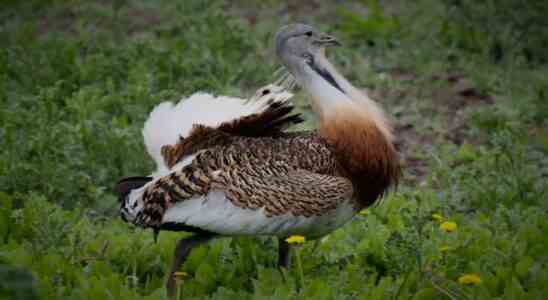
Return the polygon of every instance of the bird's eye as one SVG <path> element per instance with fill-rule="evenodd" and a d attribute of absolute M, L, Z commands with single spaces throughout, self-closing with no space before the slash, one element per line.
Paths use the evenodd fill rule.
<path fill-rule="evenodd" d="M 313 33 L 312 31 L 308 31 L 304 34 L 308 37 L 310 37 L 314 34 Z"/>
<path fill-rule="evenodd" d="M 269 94 L 270 92 L 270 90 L 268 89 L 266 89 L 262 91 L 262 94 L 263 96 Z"/>

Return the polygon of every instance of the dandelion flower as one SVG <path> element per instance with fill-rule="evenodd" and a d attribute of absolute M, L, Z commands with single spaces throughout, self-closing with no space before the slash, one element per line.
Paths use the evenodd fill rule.
<path fill-rule="evenodd" d="M 450 221 L 446 221 L 440 224 L 440 229 L 441 229 L 447 232 L 451 232 L 456 230 L 457 228 L 457 223 Z"/>
<path fill-rule="evenodd" d="M 442 252 L 448 252 L 450 249 L 451 248 L 447 245 L 443 245 L 438 249 Z"/>
<path fill-rule="evenodd" d="M 444 218 L 443 217 L 441 214 L 435 213 L 431 215 L 431 217 L 434 221 L 438 222 L 442 222 Z"/>
<path fill-rule="evenodd" d="M 293 235 L 289 237 L 288 237 L 285 241 L 290 244 L 301 244 L 305 242 L 305 237 L 303 236 L 297 235 Z"/>
<path fill-rule="evenodd" d="M 370 211 L 368 209 L 364 209 L 360 211 L 359 214 L 363 216 L 366 216 L 370 214 Z"/>
<path fill-rule="evenodd" d="M 475 273 L 469 273 L 461 275 L 458 279 L 458 281 L 460 284 L 467 285 L 477 285 L 481 283 L 482 281 L 479 275 Z"/>

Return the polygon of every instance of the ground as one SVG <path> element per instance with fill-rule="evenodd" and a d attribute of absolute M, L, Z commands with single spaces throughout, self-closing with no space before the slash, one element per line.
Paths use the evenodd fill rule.
<path fill-rule="evenodd" d="M 509 0 L 481 4 L 471 1 L 331 1 L 230 1 L 4 1 L 0 11 L 0 144 L 0 299 L 166 299 L 163 286 L 177 238 L 185 234 L 161 233 L 156 244 L 151 232 L 134 228 L 118 220 L 118 204 L 111 187 L 122 177 L 150 173 L 153 164 L 145 153 L 140 131 L 148 112 L 161 101 L 177 100 L 198 90 L 245 97 L 270 81 L 279 64 L 273 55 L 273 37 L 278 27 L 289 22 L 310 22 L 338 37 L 344 46 L 329 53 L 341 72 L 383 106 L 392 119 L 404 170 L 403 180 L 380 205 L 369 208 L 345 226 L 319 241 L 306 241 L 297 251 L 302 263 L 303 279 L 297 267 L 283 277 L 276 268 L 276 242 L 269 238 L 220 239 L 196 250 L 181 270 L 189 274 L 181 283 L 181 299 L 544 299 L 548 292 L 547 184 L 548 170 L 548 67 L 546 21 L 548 5 L 540 1 L 525 3 Z M 296 130 L 316 126 L 305 95 L 298 92 L 295 102 L 308 121 Z"/>

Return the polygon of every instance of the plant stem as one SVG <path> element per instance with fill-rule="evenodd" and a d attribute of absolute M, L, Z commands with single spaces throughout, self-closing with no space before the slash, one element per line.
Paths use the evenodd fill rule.
<path fill-rule="evenodd" d="M 298 281 L 297 286 L 298 290 L 301 290 L 304 286 L 304 274 L 301 261 L 300 254 L 300 249 L 299 247 L 295 247 L 298 249 L 295 249 L 296 255 L 297 266 L 298 276 Z"/>

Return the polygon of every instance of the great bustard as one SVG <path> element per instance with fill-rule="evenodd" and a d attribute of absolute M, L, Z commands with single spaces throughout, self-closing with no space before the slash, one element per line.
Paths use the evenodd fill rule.
<path fill-rule="evenodd" d="M 168 283 L 168 292 L 174 293 L 174 275 L 194 246 L 208 241 L 217 236 L 270 235 L 279 237 L 279 265 L 287 268 L 289 261 L 289 246 L 283 239 L 290 235 L 303 235 L 310 239 L 321 237 L 346 223 L 360 210 L 374 203 L 399 176 L 400 168 L 389 123 L 380 107 L 341 76 L 325 58 L 325 47 L 338 44 L 334 37 L 320 32 L 308 25 L 294 24 L 281 28 L 276 37 L 276 53 L 300 86 L 311 95 L 313 111 L 319 116 L 320 126 L 316 131 L 285 132 L 288 126 L 302 121 L 298 114 L 293 114 L 288 100 L 292 95 L 277 86 L 269 86 L 258 91 L 259 102 L 244 103 L 238 100 L 224 101 L 203 95 L 197 95 L 177 105 L 162 104 L 153 111 L 143 130 L 147 149 L 160 167 L 153 177 L 135 177 L 122 180 L 117 187 L 122 201 L 121 214 L 124 219 L 139 226 L 162 230 L 188 231 L 196 234 L 179 240 Z"/>

